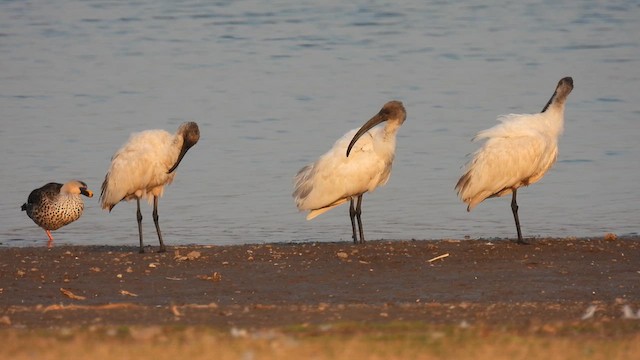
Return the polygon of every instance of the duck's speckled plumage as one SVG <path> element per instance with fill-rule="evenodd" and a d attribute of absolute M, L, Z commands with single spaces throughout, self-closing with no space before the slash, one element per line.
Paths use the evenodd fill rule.
<path fill-rule="evenodd" d="M 56 230 L 80 218 L 84 209 L 84 203 L 80 195 L 92 197 L 92 192 L 87 189 L 86 183 L 77 180 L 73 180 L 64 184 L 56 183 L 49 183 L 31 192 L 26 203 L 23 204 L 21 209 L 27 212 L 27 214 L 36 224 L 44 229 L 49 237 L 49 247 L 53 241 L 49 231 Z"/>

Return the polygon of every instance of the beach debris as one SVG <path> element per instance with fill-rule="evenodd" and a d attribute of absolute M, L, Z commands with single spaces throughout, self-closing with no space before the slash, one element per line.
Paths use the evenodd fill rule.
<path fill-rule="evenodd" d="M 218 282 L 222 280 L 222 275 L 218 272 L 213 272 L 213 274 L 211 276 L 207 275 L 198 275 L 197 278 L 202 280 L 206 280 L 216 282 Z"/>
<path fill-rule="evenodd" d="M 609 241 L 614 241 L 618 239 L 618 236 L 614 233 L 606 233 L 604 236 L 604 240 Z"/>
<path fill-rule="evenodd" d="M 219 307 L 217 303 L 212 303 L 214 302 L 207 304 L 187 304 L 182 306 L 183 308 L 200 309 L 218 309 Z"/>
<path fill-rule="evenodd" d="M 137 297 L 138 295 L 134 293 L 130 292 L 126 290 L 120 290 L 119 294 L 126 296 Z"/>
<path fill-rule="evenodd" d="M 142 308 L 143 306 L 137 304 L 129 303 L 108 303 L 110 304 L 96 305 L 82 305 L 70 304 L 72 305 L 56 304 L 50 305 L 38 310 L 40 310 L 43 312 L 55 311 L 64 310 L 108 310 L 121 309 L 138 308 Z"/>
<path fill-rule="evenodd" d="M 634 313 L 631 307 L 627 304 L 628 305 L 624 305 L 622 309 L 623 313 L 623 318 L 626 319 L 631 319 L 636 320 L 640 319 L 640 310 L 636 313 Z"/>
<path fill-rule="evenodd" d="M 165 277 L 165 279 L 175 281 L 179 281 L 186 280 L 185 278 L 173 277 Z"/>
<path fill-rule="evenodd" d="M 201 254 L 199 251 L 192 251 L 185 255 L 180 255 L 179 251 L 177 249 L 174 256 L 174 260 L 179 261 L 191 261 L 200 258 Z"/>
<path fill-rule="evenodd" d="M 277 308 L 277 305 L 263 304 L 258 303 L 258 304 L 253 305 L 253 309 L 258 310 L 273 310 Z"/>
<path fill-rule="evenodd" d="M 156 267 L 160 264 L 156 263 L 149 263 L 148 266 L 150 268 L 158 268 Z"/>
<path fill-rule="evenodd" d="M 175 305 L 171 305 L 170 309 L 173 315 L 177 317 L 179 317 L 183 315 L 179 310 L 177 305 L 173 304 Z"/>
<path fill-rule="evenodd" d="M 346 252 L 342 251 L 341 251 L 336 253 L 336 256 L 341 259 L 347 259 L 349 255 Z"/>
<path fill-rule="evenodd" d="M 428 260 L 429 263 L 433 263 L 435 261 L 443 259 L 450 256 L 449 252 L 444 254 L 440 255 Z"/>
<path fill-rule="evenodd" d="M 589 319 L 593 317 L 597 309 L 597 306 L 595 305 L 590 305 L 586 310 L 582 317 L 581 316 L 581 320 L 585 320 Z"/>
<path fill-rule="evenodd" d="M 74 294 L 74 293 L 67 289 L 61 288 L 60 287 L 60 292 L 67 297 L 74 300 L 85 300 L 86 298 L 86 297 Z"/>
<path fill-rule="evenodd" d="M 12 324 L 10 319 L 9 316 L 5 315 L 0 317 L 0 325 L 5 325 L 10 326 Z"/>
<path fill-rule="evenodd" d="M 233 327 L 230 329 L 230 333 L 232 337 L 237 338 L 246 338 L 249 334 L 249 333 L 246 329 L 236 328 L 238 327 Z"/>

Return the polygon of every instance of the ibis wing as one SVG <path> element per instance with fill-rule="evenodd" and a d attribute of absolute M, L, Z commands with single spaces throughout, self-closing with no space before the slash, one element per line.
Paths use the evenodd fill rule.
<path fill-rule="evenodd" d="M 332 148 L 315 162 L 303 168 L 295 177 L 295 187 L 293 195 L 300 210 L 324 210 L 315 214 L 308 215 L 313 217 L 329 209 L 345 202 L 352 197 L 372 190 L 377 186 L 384 183 L 388 180 L 390 171 L 390 161 L 379 156 L 375 153 L 370 133 L 363 135 L 353 147 L 349 157 L 345 155 L 347 146 L 357 131 L 352 130 L 336 142 Z"/>
<path fill-rule="evenodd" d="M 553 163 L 557 155 L 557 144 L 554 140 L 535 132 L 529 134 L 505 137 L 506 136 L 490 137 L 481 148 L 474 153 L 472 160 L 468 163 L 466 171 L 457 184 L 456 189 L 461 199 L 468 204 L 469 211 L 485 199 L 489 197 L 506 195 L 512 192 L 512 189 L 531 184 L 539 180 Z"/>
<path fill-rule="evenodd" d="M 165 144 L 170 144 L 172 135 L 164 130 L 150 130 L 133 134 L 128 141 L 115 154 L 112 159 L 111 164 L 102 186 L 101 201 L 103 208 L 111 208 L 120 201 L 132 196 L 153 198 L 146 193 L 154 189 L 170 183 L 176 173 L 166 174 L 167 170 L 172 165 L 174 156 L 168 153 L 168 148 Z"/>

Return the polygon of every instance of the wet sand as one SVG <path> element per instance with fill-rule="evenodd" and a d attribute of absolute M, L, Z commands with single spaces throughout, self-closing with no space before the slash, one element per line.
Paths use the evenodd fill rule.
<path fill-rule="evenodd" d="M 345 243 L 268 244 L 233 246 L 192 246 L 170 247 L 166 253 L 153 253 L 158 247 L 148 247 L 146 254 L 139 254 L 136 247 L 80 246 L 0 248 L 0 327 L 35 328 L 99 325 L 205 325 L 223 329 L 280 327 L 344 322 L 383 323 L 406 321 L 436 324 L 504 326 L 518 330 L 542 329 L 574 324 L 620 324 L 620 328 L 637 331 L 640 321 L 629 317 L 640 315 L 640 238 L 594 239 L 534 239 L 530 245 L 519 245 L 507 240 L 370 241 L 362 246 Z"/>

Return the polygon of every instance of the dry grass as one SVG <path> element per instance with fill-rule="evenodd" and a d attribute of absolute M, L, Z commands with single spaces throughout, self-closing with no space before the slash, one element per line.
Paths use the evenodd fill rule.
<path fill-rule="evenodd" d="M 617 334 L 603 334 L 602 330 L 565 328 L 554 331 L 529 331 L 524 334 L 505 329 L 499 330 L 477 327 L 430 326 L 422 324 L 396 323 L 375 326 L 369 325 L 343 324 L 315 327 L 306 326 L 252 331 L 237 329 L 228 332 L 202 327 L 99 327 L 46 330 L 28 330 L 6 329 L 0 330 L 4 345 L 0 347 L 0 359 L 94 359 L 152 359 L 156 360 L 181 358 L 192 359 L 376 359 L 565 359 L 630 359 L 640 353 L 640 334 L 632 328 Z"/>

